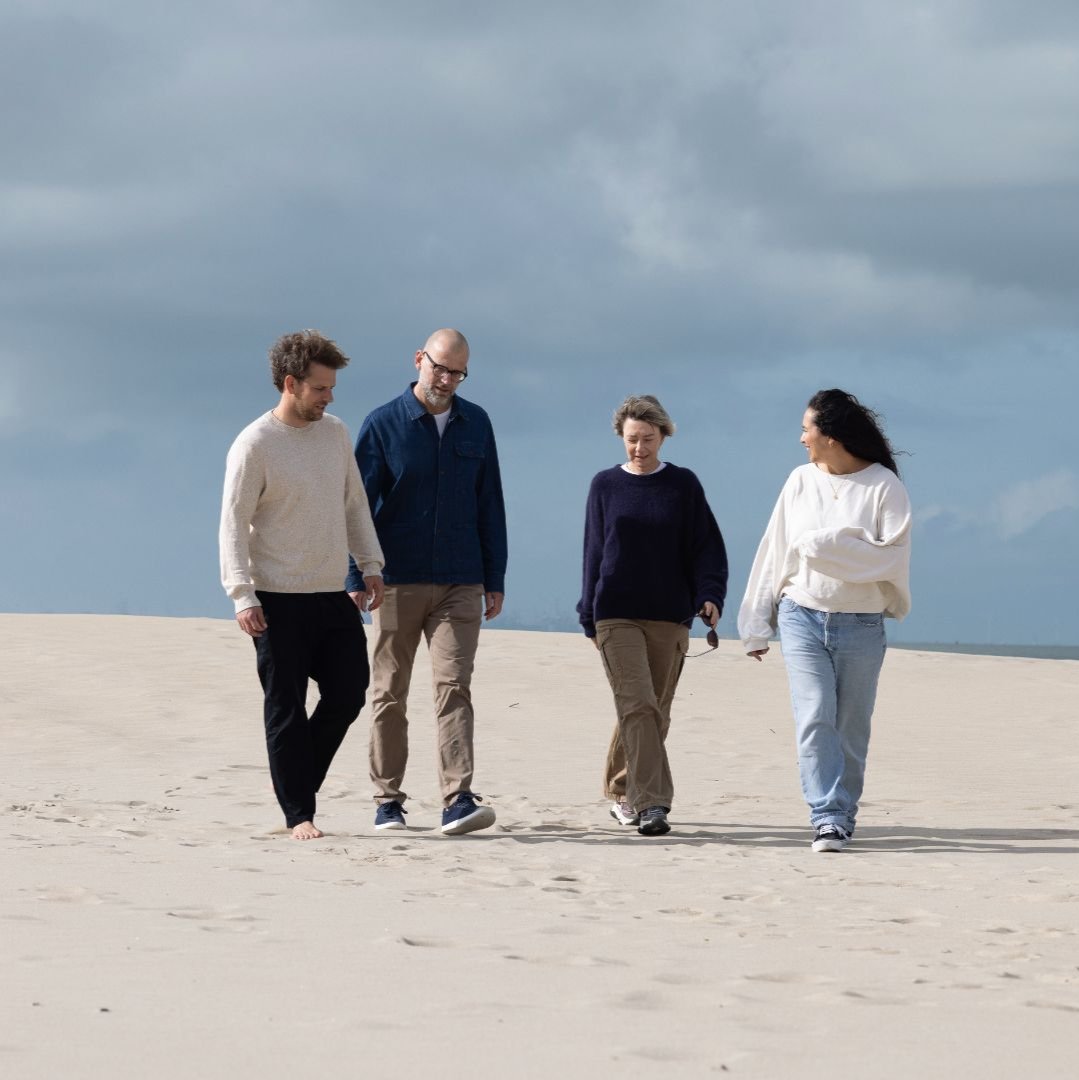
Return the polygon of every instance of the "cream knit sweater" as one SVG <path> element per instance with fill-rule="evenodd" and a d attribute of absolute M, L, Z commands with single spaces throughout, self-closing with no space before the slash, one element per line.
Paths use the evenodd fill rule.
<path fill-rule="evenodd" d="M 241 431 L 228 452 L 219 536 L 222 583 L 237 612 L 260 604 L 254 590 L 289 593 L 343 591 L 350 552 L 365 576 L 380 575 L 384 562 L 345 424 L 330 414 L 302 428 L 290 427 L 268 412 Z"/>
<path fill-rule="evenodd" d="M 775 631 L 778 600 L 785 594 L 801 606 L 828 612 L 880 613 L 901 620 L 912 606 L 909 585 L 911 507 L 904 484 L 888 469 L 877 463 L 850 475 L 829 475 L 810 462 L 793 470 L 784 486 L 756 555 L 738 618 L 739 635 L 747 652 L 765 649 Z"/>

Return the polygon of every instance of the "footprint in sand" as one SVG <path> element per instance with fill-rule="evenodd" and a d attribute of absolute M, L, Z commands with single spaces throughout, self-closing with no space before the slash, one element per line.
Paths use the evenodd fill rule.
<path fill-rule="evenodd" d="M 88 904 L 101 904 L 106 902 L 103 897 L 82 886 L 39 886 L 39 891 L 37 899 L 42 900 L 67 903 Z"/>
<path fill-rule="evenodd" d="M 652 1012 L 661 1012 L 663 1008 L 663 1000 L 657 1000 L 657 992 L 650 990 L 629 992 L 614 1000 L 619 1007 L 632 1010 L 646 1010 Z"/>
<path fill-rule="evenodd" d="M 223 932 L 246 933 L 254 929 L 253 924 L 261 920 L 252 915 L 239 912 L 220 911 L 210 908 L 183 908 L 164 912 L 167 917 L 199 923 L 198 928 L 209 932 Z"/>
<path fill-rule="evenodd" d="M 1035 1000 L 1031 1000 L 1024 1003 L 1026 1007 L 1043 1009 L 1058 1010 L 1074 1013 L 1079 1013 L 1079 1005 L 1074 1005 L 1065 1003 Z"/>
<path fill-rule="evenodd" d="M 641 1047 L 628 1051 L 628 1055 L 648 1061 L 658 1063 L 687 1062 L 695 1059 L 696 1055 L 688 1054 L 682 1049 L 664 1046 L 655 1046 L 651 1047 Z"/>
<path fill-rule="evenodd" d="M 625 967 L 629 966 L 627 961 L 620 958 L 595 956 L 573 956 L 569 962 L 571 966 L 600 967 Z M 546 963 L 547 959 L 543 959 L 538 962 Z"/>

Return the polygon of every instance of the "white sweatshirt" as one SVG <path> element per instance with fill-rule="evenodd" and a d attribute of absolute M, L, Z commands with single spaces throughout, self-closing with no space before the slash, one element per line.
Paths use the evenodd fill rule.
<path fill-rule="evenodd" d="M 384 561 L 346 427 L 338 418 L 328 414 L 300 429 L 286 424 L 268 412 L 241 431 L 228 453 L 219 537 L 222 582 L 237 612 L 260 604 L 254 590 L 290 593 L 343 592 L 350 552 L 365 576 L 380 575 Z"/>
<path fill-rule="evenodd" d="M 747 652 L 765 649 L 776 630 L 777 606 L 784 594 L 801 606 L 828 612 L 880 613 L 901 620 L 910 610 L 909 578 L 911 510 L 906 488 L 894 473 L 878 463 L 850 475 L 829 475 L 810 462 L 795 469 L 785 483 L 757 551 L 738 618 L 739 635 Z"/>

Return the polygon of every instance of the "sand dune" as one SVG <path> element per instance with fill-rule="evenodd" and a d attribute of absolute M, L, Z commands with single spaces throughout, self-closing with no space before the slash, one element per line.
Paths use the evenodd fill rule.
<path fill-rule="evenodd" d="M 440 836 L 426 664 L 414 678 L 409 833 L 375 835 L 366 767 L 366 709 L 343 748 L 319 801 L 324 840 L 301 845 L 287 837 L 268 782 L 252 647 L 231 622 L 118 617 L 0 615 L 0 695 L 7 830 L 2 842 L 0 1068 L 6 1077 L 211 1078 L 342 1076 L 661 1076 L 1070 1077 L 1079 1072 L 1079 663 L 892 651 L 885 666 L 857 842 L 843 855 L 814 855 L 798 786 L 783 664 L 778 654 L 756 666 L 730 644 L 686 663 L 670 743 L 677 792 L 670 837 L 649 840 L 614 825 L 599 797 L 599 777 L 614 710 L 593 648 L 576 635 L 484 631 L 477 668 L 478 788 L 500 814 L 495 829 L 459 839 Z"/>

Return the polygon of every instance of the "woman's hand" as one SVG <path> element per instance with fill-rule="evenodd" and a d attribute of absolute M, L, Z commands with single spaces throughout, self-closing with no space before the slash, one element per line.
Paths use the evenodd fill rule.
<path fill-rule="evenodd" d="M 747 653 L 748 657 L 757 661 L 761 662 L 769 650 L 767 647 L 760 650 L 755 650 Z"/>

